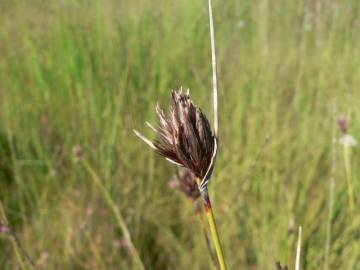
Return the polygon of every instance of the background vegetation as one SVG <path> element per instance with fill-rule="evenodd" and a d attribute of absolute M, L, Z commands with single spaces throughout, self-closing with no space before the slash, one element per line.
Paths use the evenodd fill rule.
<path fill-rule="evenodd" d="M 62 0 L 54 1 L 1 0 L 0 8 L 0 200 L 10 224 L 39 269 L 137 269 L 128 251 L 129 244 L 101 190 L 83 165 L 75 160 L 72 150 L 75 145 L 81 145 L 84 157 L 102 181 L 124 218 L 134 244 L 146 269 L 210 269 L 211 262 L 193 203 L 179 192 L 168 188 L 168 181 L 176 169 L 144 146 L 132 133 L 133 128 L 144 130 L 144 121 L 156 122 L 154 108 L 157 102 L 167 107 L 170 89 L 190 88 L 194 100 L 211 118 L 211 76 L 210 47 L 206 1 L 179 0 L 169 1 Z M 346 114 L 351 120 L 350 133 L 357 138 L 360 130 L 360 90 L 360 2 L 335 0 L 272 1 L 266 0 L 214 1 L 220 84 L 220 149 L 213 181 L 210 188 L 229 269 L 270 269 L 277 259 L 293 267 L 297 226 L 303 225 L 302 269 L 323 269 L 328 254 L 330 269 L 360 269 L 359 237 L 360 211 L 350 212 L 341 146 L 332 142 L 341 134 L 332 135 L 337 114 Z M 7 235 L 0 236 L 0 269 L 16 269 L 19 261 Z M 359 203 L 359 150 L 354 148 L 351 160 L 356 199 Z M 335 185 L 333 191 L 334 206 L 329 215 L 331 176 L 333 170 Z M 327 243 L 329 227 L 331 232 L 331 241 Z"/>

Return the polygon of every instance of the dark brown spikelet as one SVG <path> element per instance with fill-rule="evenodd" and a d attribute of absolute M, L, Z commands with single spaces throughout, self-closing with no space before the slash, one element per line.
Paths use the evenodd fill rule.
<path fill-rule="evenodd" d="M 189 92 L 183 94 L 181 90 L 179 92 L 173 91 L 171 95 L 172 99 L 169 115 L 165 115 L 164 111 L 157 106 L 156 111 L 159 118 L 159 128 L 155 128 L 147 122 L 147 124 L 157 135 L 157 139 L 153 143 L 136 131 L 135 132 L 138 136 L 148 144 L 158 153 L 163 156 L 169 161 L 179 166 L 182 166 L 190 170 L 194 175 L 202 180 L 201 188 L 205 188 L 212 172 L 217 149 L 217 142 L 216 138 L 212 132 L 209 122 L 199 108 L 194 105 L 190 98 Z"/>
<path fill-rule="evenodd" d="M 273 269 L 278 270 L 289 270 L 287 266 L 285 265 L 283 268 L 280 263 L 281 262 L 277 262 L 275 265 L 275 268 Z"/>
<path fill-rule="evenodd" d="M 177 174 L 173 176 L 169 182 L 169 187 L 171 188 L 175 188 L 181 191 L 186 195 L 191 198 L 195 201 L 196 200 L 200 197 L 200 192 L 196 182 L 195 177 L 188 169 L 184 168 L 180 168 L 177 173 Z"/>

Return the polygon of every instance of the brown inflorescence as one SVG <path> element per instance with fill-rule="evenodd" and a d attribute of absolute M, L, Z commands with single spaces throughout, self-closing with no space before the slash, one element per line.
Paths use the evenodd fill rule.
<path fill-rule="evenodd" d="M 191 101 L 189 92 L 184 93 L 180 90 L 179 92 L 173 91 L 171 95 L 172 101 L 169 113 L 167 117 L 161 108 L 157 106 L 156 111 L 159 118 L 159 126 L 157 129 L 147 122 L 147 125 L 158 135 L 153 143 L 136 131 L 135 132 L 139 137 L 149 145 L 158 153 L 164 157 L 169 161 L 179 166 L 187 168 L 194 176 L 202 180 L 201 186 L 206 186 L 207 182 L 211 175 L 214 165 L 217 148 L 217 140 L 211 129 L 209 121 L 198 107 Z"/>
<path fill-rule="evenodd" d="M 347 116 L 340 116 L 339 118 L 338 116 L 337 122 L 341 132 L 344 134 L 346 134 L 348 130 L 349 127 L 349 123 L 347 118 L 345 117 Z"/>

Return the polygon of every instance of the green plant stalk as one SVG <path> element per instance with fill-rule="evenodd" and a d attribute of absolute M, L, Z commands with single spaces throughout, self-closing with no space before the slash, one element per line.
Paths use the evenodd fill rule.
<path fill-rule="evenodd" d="M 90 165 L 85 159 L 81 159 L 81 161 L 83 165 L 86 170 L 91 176 L 93 179 L 95 183 L 100 189 L 107 203 L 114 214 L 119 227 L 120 227 L 129 246 L 131 255 L 132 255 L 133 259 L 137 266 L 139 270 L 145 270 L 145 268 L 140 257 L 138 252 L 133 244 L 130 233 L 128 229 L 125 221 L 122 215 L 121 214 L 119 209 L 114 201 L 111 196 L 109 192 L 105 187 L 102 182 L 100 178 Z"/>
<path fill-rule="evenodd" d="M 201 195 L 204 203 L 204 207 L 205 211 L 208 221 L 210 229 L 211 238 L 214 245 L 219 264 L 221 270 L 225 270 L 227 269 L 222 249 L 222 247 L 219 236 L 214 216 L 210 199 L 208 194 L 208 190 L 206 188 L 202 193 Z M 201 181 L 198 177 L 196 181 L 199 185 Z"/>
<path fill-rule="evenodd" d="M 30 266 L 31 269 L 36 269 L 36 267 L 34 263 L 26 251 L 21 244 L 20 240 L 19 240 L 14 232 L 10 229 L 9 235 L 14 252 L 21 269 L 27 269 L 26 265 L 25 264 L 27 261 Z M 6 215 L 1 200 L 0 203 L 0 226 L 2 222 L 6 226 L 8 226 L 8 220 Z"/>
<path fill-rule="evenodd" d="M 26 270 L 26 268 L 22 257 L 20 253 L 17 245 L 15 240 L 12 237 L 11 239 L 11 243 L 13 247 L 13 249 L 15 253 L 15 255 L 20 266 L 20 269 Z"/>
<path fill-rule="evenodd" d="M 353 181 L 351 167 L 351 146 L 347 145 L 344 145 L 344 159 L 346 176 L 348 187 L 348 191 L 349 201 L 351 213 L 354 213 L 355 209 L 355 199 L 354 194 Z M 355 254 L 358 254 L 359 250 L 359 245 L 357 242 L 355 245 Z M 355 262 L 352 262 L 352 267 L 354 263 Z"/>
<path fill-rule="evenodd" d="M 207 218 L 209 223 L 210 231 L 213 242 L 216 252 L 221 270 L 227 270 L 224 257 L 217 229 L 213 212 L 210 200 L 208 194 L 204 199 L 205 210 Z"/>
<path fill-rule="evenodd" d="M 345 170 L 348 188 L 348 193 L 350 209 L 353 212 L 355 209 L 354 192 L 352 180 L 351 164 L 350 153 L 350 147 L 346 145 L 345 144 L 343 148 L 344 152 L 343 151 L 344 155 Z"/>
<path fill-rule="evenodd" d="M 200 230 L 202 230 L 204 232 L 204 236 L 205 240 L 209 253 L 210 257 L 214 264 L 214 266 L 217 266 L 217 259 L 215 256 L 213 248 L 211 244 L 211 240 L 210 240 L 206 226 L 205 221 L 201 212 L 198 212 L 197 215 L 199 216 L 199 220 Z"/>
<path fill-rule="evenodd" d="M 332 242 L 332 220 L 334 209 L 334 199 L 335 179 L 337 150 L 336 127 L 335 123 L 334 125 L 333 123 L 332 138 L 332 152 L 331 171 L 331 175 L 329 180 L 328 199 L 329 205 L 328 203 L 329 208 L 327 222 L 326 236 L 325 249 L 325 257 L 324 270 L 329 270 L 330 268 L 330 254 Z M 336 123 L 335 118 L 336 112 L 336 108 L 334 104 L 333 107 L 333 122 Z"/>
<path fill-rule="evenodd" d="M 296 255 L 295 270 L 300 270 L 301 264 L 300 266 L 301 254 L 301 249 L 302 233 L 302 227 L 300 226 L 298 230 L 298 238 L 296 251 Z"/>

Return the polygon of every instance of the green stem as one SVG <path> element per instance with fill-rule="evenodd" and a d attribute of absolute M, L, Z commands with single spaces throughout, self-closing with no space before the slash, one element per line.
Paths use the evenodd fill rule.
<path fill-rule="evenodd" d="M 219 264 L 221 270 L 225 270 L 227 269 L 224 257 L 220 240 L 212 208 L 210 199 L 208 193 L 207 189 L 202 192 L 202 197 L 204 202 L 204 206 L 209 225 L 212 239 L 214 245 L 218 260 Z"/>
<path fill-rule="evenodd" d="M 214 264 L 214 266 L 217 266 L 217 259 L 215 256 L 213 248 L 211 244 L 211 241 L 208 234 L 206 227 L 205 221 L 203 217 L 202 212 L 198 212 L 197 214 L 198 214 L 200 222 L 200 229 L 204 232 L 204 236 L 207 246 L 209 253 L 211 259 Z"/>
<path fill-rule="evenodd" d="M 30 266 L 31 269 L 36 269 L 35 263 L 33 261 L 25 249 L 22 245 L 19 239 L 13 229 L 9 227 L 8 220 L 4 210 L 1 200 L 0 203 L 0 226 L 6 226 L 9 230 L 8 235 L 9 233 L 10 238 L 16 257 L 21 269 L 28 269 L 25 264 L 27 262 Z"/>
<path fill-rule="evenodd" d="M 349 198 L 350 210 L 353 212 L 355 208 L 354 195 L 354 191 L 352 181 L 351 165 L 350 156 L 350 147 L 346 145 L 344 145 L 344 159 L 346 176 L 348 187 L 348 194 Z"/>
<path fill-rule="evenodd" d="M 106 201 L 113 212 L 115 216 L 117 222 L 123 233 L 125 239 L 129 246 L 131 254 L 134 260 L 134 261 L 137 265 L 137 269 L 144 270 L 145 270 L 145 268 L 138 253 L 138 252 L 133 244 L 130 233 L 128 229 L 125 221 L 118 207 L 112 198 L 111 195 L 104 185 L 100 178 L 90 165 L 86 160 L 82 159 L 82 164 L 93 179 L 95 183 L 101 191 Z"/>

